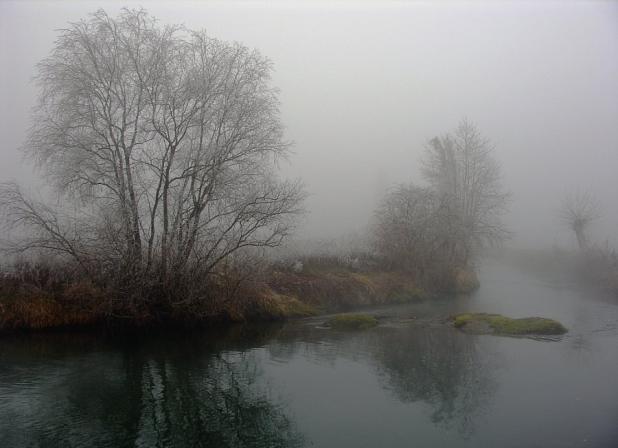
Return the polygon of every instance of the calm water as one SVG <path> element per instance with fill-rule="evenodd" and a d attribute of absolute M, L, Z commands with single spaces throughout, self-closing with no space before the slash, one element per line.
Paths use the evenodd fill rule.
<path fill-rule="evenodd" d="M 597 293 L 586 292 L 564 283 L 546 283 L 509 265 L 487 262 L 481 271 L 482 288 L 470 298 L 447 298 L 429 303 L 373 310 L 385 324 L 363 333 L 342 333 L 320 328 L 320 319 L 292 323 L 229 328 L 215 336 L 207 333 L 145 337 L 105 338 L 82 334 L 0 338 L 0 447 L 198 446 L 283 447 L 297 446 L 344 447 L 618 447 L 618 306 Z M 556 341 L 464 335 L 439 322 L 444 316 L 465 310 L 496 312 L 515 317 L 538 315 L 560 319 L 571 331 Z"/>

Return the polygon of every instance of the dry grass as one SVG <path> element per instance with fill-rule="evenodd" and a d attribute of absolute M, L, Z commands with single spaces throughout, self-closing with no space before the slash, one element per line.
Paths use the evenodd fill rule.
<path fill-rule="evenodd" d="M 356 272 L 339 270 L 333 273 L 326 271 L 318 273 L 314 271 L 310 273 L 274 272 L 268 283 L 269 287 L 277 294 L 294 297 L 314 307 L 329 310 L 342 310 L 365 306 L 392 303 L 402 303 L 422 299 L 426 295 L 407 274 L 395 272 Z"/>
<path fill-rule="evenodd" d="M 50 265 L 21 263 L 16 265 L 10 272 L 0 272 L 0 330 L 45 329 L 58 327 L 91 325 L 102 320 L 108 312 L 104 305 L 108 302 L 105 292 L 89 281 L 77 278 L 59 267 Z"/>
<path fill-rule="evenodd" d="M 101 305 L 100 292 L 92 287 L 88 287 L 84 285 L 70 285 L 59 297 L 37 288 L 23 288 L 17 296 L 0 301 L 0 330 L 37 329 L 44 329 L 69 326 L 79 326 L 92 325 L 103 319 L 104 315 Z"/>
<path fill-rule="evenodd" d="M 92 282 L 61 271 L 39 266 L 24 267 L 18 274 L 0 274 L 0 330 L 39 329 L 81 326 L 117 322 L 123 325 L 142 326 L 171 323 L 181 325 L 202 324 L 213 321 L 243 322 L 253 320 L 272 320 L 310 316 L 329 311 L 339 311 L 374 305 L 409 302 L 423 298 L 425 294 L 408 274 L 397 272 L 360 271 L 340 266 L 316 265 L 300 273 L 283 270 L 272 270 L 259 277 L 241 281 L 230 275 L 204 279 L 196 288 L 188 289 L 194 295 L 188 296 L 181 290 L 168 302 L 157 301 L 157 297 L 137 297 L 135 301 L 125 300 L 110 291 L 103 290 Z"/>

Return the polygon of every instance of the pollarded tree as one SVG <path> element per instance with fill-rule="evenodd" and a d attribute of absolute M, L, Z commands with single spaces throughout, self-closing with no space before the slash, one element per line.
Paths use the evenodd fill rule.
<path fill-rule="evenodd" d="M 79 204 L 78 212 L 70 214 L 54 211 L 24 197 L 16 186 L 5 186 L 1 202 L 12 225 L 26 224 L 32 232 L 19 247 L 35 247 L 66 253 L 84 266 L 94 264 L 133 280 L 151 278 L 165 286 L 198 268 L 203 275 L 213 271 L 227 257 L 244 248 L 277 246 L 289 232 L 303 196 L 300 184 L 278 181 L 273 163 L 288 150 L 279 116 L 277 92 L 270 84 L 271 63 L 257 51 L 211 38 L 203 32 L 193 32 L 178 26 L 161 26 L 143 10 L 125 10 L 115 19 L 101 10 L 61 31 L 51 54 L 38 65 L 39 100 L 27 147 L 62 197 L 62 205 Z"/>
<path fill-rule="evenodd" d="M 493 147 L 489 140 L 483 137 L 476 127 L 467 120 L 463 120 L 454 133 L 432 139 L 427 146 L 423 163 L 423 174 L 433 191 L 438 194 L 443 205 L 449 209 L 450 216 L 457 217 L 458 232 L 453 233 L 454 238 L 451 243 L 452 256 L 465 266 L 473 255 L 476 248 L 483 244 L 497 242 L 507 237 L 508 233 L 502 220 L 502 216 L 505 211 L 509 195 L 502 190 L 500 168 L 493 156 Z"/>
<path fill-rule="evenodd" d="M 588 192 L 577 192 L 577 193 L 566 195 L 563 200 L 560 211 L 560 216 L 564 223 L 574 232 L 577 239 L 579 249 L 584 250 L 588 248 L 588 242 L 586 232 L 591 223 L 600 217 L 600 208 L 595 197 Z"/>

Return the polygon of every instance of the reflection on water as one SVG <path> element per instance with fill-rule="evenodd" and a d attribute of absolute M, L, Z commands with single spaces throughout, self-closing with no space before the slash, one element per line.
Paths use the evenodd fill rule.
<path fill-rule="evenodd" d="M 483 406 L 489 400 L 493 385 L 489 360 L 478 351 L 477 337 L 464 337 L 451 329 L 439 328 L 424 328 L 412 327 L 403 332 L 388 332 L 379 339 L 375 352 L 378 367 L 385 375 L 387 384 L 400 400 L 407 402 L 424 401 L 432 406 L 431 422 L 448 426 L 455 423 L 463 436 L 469 436 L 473 430 L 473 419 L 483 411 Z"/>
<path fill-rule="evenodd" d="M 492 267 L 486 270 L 482 289 L 472 298 L 453 298 L 379 310 L 386 325 L 361 333 L 336 332 L 321 328 L 319 319 L 272 325 L 239 326 L 217 331 L 137 337 L 125 335 L 103 337 L 85 334 L 58 334 L 3 337 L 0 341 L 0 447 L 152 447 L 298 447 L 451 446 L 552 447 L 576 446 L 611 447 L 618 441 L 618 330 L 618 306 L 609 302 L 583 300 L 580 293 L 536 283 L 507 268 Z M 518 315 L 542 314 L 561 319 L 571 332 L 557 342 L 466 335 L 440 323 L 439 318 L 466 309 Z M 416 321 L 398 325 L 397 316 L 420 316 Z"/>
<path fill-rule="evenodd" d="M 264 356 L 279 363 L 291 363 L 298 355 L 334 368 L 337 358 L 359 357 L 381 377 L 383 388 L 404 402 L 421 401 L 432 406 L 431 422 L 446 425 L 456 421 L 463 436 L 471 431 L 473 418 L 481 408 L 491 390 L 490 371 L 476 349 L 476 339 L 463 336 L 449 328 L 387 328 L 360 334 L 330 332 L 307 325 L 286 326 L 270 325 L 235 328 L 224 337 L 205 334 L 188 334 L 135 340 L 99 339 L 91 335 L 46 335 L 14 337 L 2 341 L 3 354 L 0 375 L 0 392 L 3 398 L 0 408 L 0 446 L 126 446 L 291 447 L 309 444 L 287 412 L 287 404 L 263 375 Z"/>
<path fill-rule="evenodd" d="M 270 389 L 260 379 L 261 373 L 252 351 L 210 351 L 207 344 L 200 344 L 200 337 L 187 337 L 132 343 L 117 347 L 117 341 L 110 345 L 91 340 L 86 349 L 72 341 L 92 338 L 83 334 L 72 338 L 50 335 L 44 339 L 40 337 L 9 341 L 13 347 L 3 354 L 3 368 L 0 374 L 0 393 L 3 398 L 0 408 L 0 446 L 123 446 L 294 447 L 303 445 L 303 439 Z"/>

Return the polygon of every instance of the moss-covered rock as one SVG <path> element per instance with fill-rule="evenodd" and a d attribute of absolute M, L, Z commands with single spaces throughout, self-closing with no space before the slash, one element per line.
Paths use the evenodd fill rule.
<path fill-rule="evenodd" d="M 453 326 L 467 332 L 481 334 L 514 335 L 558 335 L 566 333 L 568 331 L 561 323 L 551 319 L 536 317 L 523 318 L 515 319 L 496 314 L 476 313 L 465 313 L 453 317 Z"/>
<path fill-rule="evenodd" d="M 360 314 L 349 314 L 345 315 L 339 315 L 330 319 L 327 323 L 331 328 L 343 330 L 365 330 L 374 327 L 378 324 L 376 318 L 370 315 Z"/>

